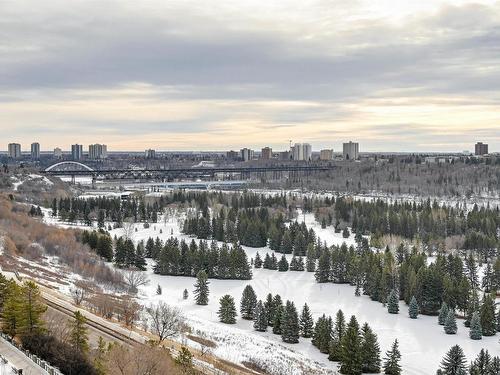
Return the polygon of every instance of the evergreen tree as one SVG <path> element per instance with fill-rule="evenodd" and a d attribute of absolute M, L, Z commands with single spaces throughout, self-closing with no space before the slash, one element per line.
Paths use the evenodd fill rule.
<path fill-rule="evenodd" d="M 13 304 L 15 308 L 14 313 L 17 315 L 16 320 L 16 327 L 17 333 L 26 334 L 32 334 L 41 331 L 43 327 L 43 321 L 42 316 L 48 307 L 41 302 L 41 295 L 38 287 L 33 281 L 25 281 L 20 289 L 14 289 L 20 292 L 18 295 L 13 294 L 9 295 L 17 301 Z"/>
<path fill-rule="evenodd" d="M 315 325 L 312 343 L 315 346 L 319 349 L 321 353 L 329 353 L 330 348 L 330 344 L 332 337 L 332 322 L 330 317 L 327 318 L 324 314 L 320 317 L 319 317 Z"/>
<path fill-rule="evenodd" d="M 455 345 L 449 350 L 443 359 L 441 363 L 440 369 L 442 375 L 467 375 L 466 364 L 466 359 L 462 349 L 459 345 Z"/>
<path fill-rule="evenodd" d="M 184 289 L 183 294 L 183 298 L 184 300 L 188 299 L 189 294 L 187 289 Z"/>
<path fill-rule="evenodd" d="M 317 268 L 315 272 L 315 277 L 317 282 L 320 283 L 325 283 L 329 281 L 330 281 L 330 269 L 331 265 L 330 260 L 330 255 L 328 250 L 327 250 L 322 253 L 322 254 L 319 259 Z"/>
<path fill-rule="evenodd" d="M 378 343 L 377 336 L 371 329 L 367 323 L 364 323 L 362 330 L 362 341 L 360 351 L 361 351 L 362 365 L 362 369 L 363 373 L 379 373 L 381 361 L 380 360 L 380 348 Z"/>
<path fill-rule="evenodd" d="M 471 339 L 476 340 L 481 340 L 482 338 L 482 330 L 480 317 L 478 313 L 474 311 L 470 324 L 470 330 L 469 335 Z"/>
<path fill-rule="evenodd" d="M 339 309 L 336 315 L 334 328 L 333 329 L 331 340 L 329 343 L 329 360 L 334 361 L 341 361 L 342 357 L 342 350 L 341 343 L 346 331 L 346 324 L 345 317 L 342 310 Z"/>
<path fill-rule="evenodd" d="M 398 314 L 399 312 L 399 298 L 396 291 L 393 289 L 392 289 L 388 297 L 388 312 L 391 314 Z"/>
<path fill-rule="evenodd" d="M 282 255 L 282 256 L 279 262 L 278 263 L 278 271 L 283 272 L 284 272 L 288 271 L 289 267 L 289 265 L 287 260 L 285 256 L 286 255 Z"/>
<path fill-rule="evenodd" d="M 136 268 L 144 272 L 147 268 L 147 264 L 145 258 L 145 250 L 143 242 L 142 241 L 137 245 L 137 249 L 135 255 L 135 260 L 134 264 Z"/>
<path fill-rule="evenodd" d="M 418 317 L 419 309 L 419 307 L 416 298 L 413 296 L 410 302 L 409 307 L 409 315 L 411 319 L 415 319 Z"/>
<path fill-rule="evenodd" d="M 265 332 L 267 329 L 268 324 L 267 319 L 266 312 L 263 304 L 261 300 L 259 300 L 255 308 L 254 317 L 254 329 L 257 331 L 261 332 Z"/>
<path fill-rule="evenodd" d="M 257 252 L 255 256 L 254 263 L 254 267 L 257 268 L 261 268 L 263 264 L 263 263 L 258 252 Z"/>
<path fill-rule="evenodd" d="M 271 293 L 269 293 L 266 298 L 266 300 L 264 303 L 264 308 L 267 319 L 267 324 L 268 326 L 272 326 L 272 321 L 274 316 L 274 312 L 273 297 Z"/>
<path fill-rule="evenodd" d="M 300 318 L 300 332 L 302 337 L 307 338 L 311 338 L 314 332 L 314 321 L 307 303 L 305 303 L 303 307 L 302 312 Z"/>
<path fill-rule="evenodd" d="M 482 304 L 480 308 L 480 318 L 483 336 L 492 336 L 496 334 L 496 325 L 495 304 L 494 300 L 490 294 L 485 294 L 483 298 Z"/>
<path fill-rule="evenodd" d="M 457 325 L 455 315 L 455 311 L 452 309 L 450 309 L 446 318 L 444 326 L 444 330 L 446 334 L 456 334 L 457 332 Z"/>
<path fill-rule="evenodd" d="M 236 324 L 236 316 L 237 314 L 234 299 L 229 295 L 224 295 L 220 300 L 220 307 L 218 311 L 219 321 L 226 324 Z"/>
<path fill-rule="evenodd" d="M 466 327 L 470 327 L 471 320 L 474 313 L 479 310 L 480 305 L 479 302 L 479 297 L 476 289 L 472 289 L 472 290 L 469 297 L 467 302 L 466 317 L 464 324 Z"/>
<path fill-rule="evenodd" d="M 196 304 L 199 305 L 208 305 L 209 288 L 209 284 L 207 275 L 205 271 L 202 270 L 197 273 L 197 281 L 194 286 L 195 288 L 194 292 Z"/>
<path fill-rule="evenodd" d="M 402 371 L 400 364 L 401 356 L 398 345 L 398 340 L 396 339 L 393 344 L 390 350 L 386 352 L 386 357 L 384 360 L 384 374 L 389 375 L 400 375 Z"/>
<path fill-rule="evenodd" d="M 250 285 L 247 285 L 244 290 L 242 294 L 242 298 L 240 302 L 240 311 L 242 319 L 250 320 L 254 320 L 254 311 L 257 304 L 257 298 L 255 293 L 253 289 Z"/>
<path fill-rule="evenodd" d="M 476 358 L 471 364 L 469 371 L 470 375 L 491 375 L 495 374 L 495 375 L 500 373 L 499 369 L 495 369 L 495 365 L 488 351 L 482 348 L 480 352 Z"/>
<path fill-rule="evenodd" d="M 314 246 L 315 245 L 311 243 L 308 247 L 306 254 L 306 268 L 307 272 L 314 272 L 316 267 L 316 254 Z"/>
<path fill-rule="evenodd" d="M 341 341 L 341 351 L 340 372 L 343 374 L 351 374 L 356 375 L 362 373 L 362 365 L 361 340 L 359 325 L 354 315 L 352 316 L 347 326 L 346 332 Z"/>
<path fill-rule="evenodd" d="M 298 314 L 295 306 L 293 302 L 287 301 L 284 309 L 282 314 L 281 327 L 281 333 L 283 342 L 288 343 L 299 343 L 299 332 L 300 330 L 299 325 Z"/>
<path fill-rule="evenodd" d="M 98 347 L 97 347 L 95 355 L 94 354 L 93 364 L 96 370 L 98 375 L 105 375 L 106 373 L 106 358 L 105 358 L 107 351 L 106 344 L 104 340 L 101 336 L 99 336 L 98 343 Z"/>
<path fill-rule="evenodd" d="M 89 349 L 88 336 L 86 325 L 86 319 L 83 314 L 79 311 L 75 311 L 74 316 L 74 320 L 71 324 L 70 341 L 72 347 L 77 351 L 84 354 L 88 353 Z"/>
<path fill-rule="evenodd" d="M 162 293 L 162 289 L 160 285 L 158 283 L 156 293 L 157 295 L 161 295 Z"/>
<path fill-rule="evenodd" d="M 282 304 L 278 305 L 276 305 L 275 310 L 275 312 L 273 320 L 273 333 L 276 334 L 281 335 L 282 333 L 282 317 L 284 312 L 284 308 Z"/>
<path fill-rule="evenodd" d="M 111 237 L 108 235 L 101 235 L 98 237 L 97 246 L 97 254 L 105 259 L 106 261 L 111 262 L 113 259 L 113 243 Z"/>
<path fill-rule="evenodd" d="M 440 307 L 438 318 L 438 324 L 440 325 L 444 325 L 449 312 L 449 309 L 447 304 L 445 303 L 447 302 L 442 302 L 441 309 Z"/>

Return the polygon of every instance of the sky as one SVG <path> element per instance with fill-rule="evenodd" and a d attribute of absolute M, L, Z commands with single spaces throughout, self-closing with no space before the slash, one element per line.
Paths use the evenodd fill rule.
<path fill-rule="evenodd" d="M 222 150 L 271 146 L 276 150 L 286 150 L 290 141 L 311 143 L 314 151 L 328 147 L 340 152 L 342 141 L 359 141 L 361 151 L 419 152 L 472 150 L 476 140 L 489 143 L 491 151 L 500 151 L 500 1 L 430 0 L 265 0 L 199 1 L 187 0 L 116 0 L 44 0 L 43 6 L 36 0 L 1 0 L 0 6 L 0 115 L 1 149 L 6 150 L 8 142 L 19 142 L 27 151 L 31 142 L 39 141 L 43 151 L 59 147 L 66 150 L 73 144 L 107 143 L 109 151 L 154 149 L 161 150 Z"/>

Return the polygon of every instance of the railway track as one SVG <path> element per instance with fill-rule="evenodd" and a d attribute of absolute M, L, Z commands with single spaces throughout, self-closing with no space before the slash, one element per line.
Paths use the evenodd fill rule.
<path fill-rule="evenodd" d="M 144 342 L 139 341 L 132 337 L 116 331 L 105 325 L 95 321 L 91 319 L 87 316 L 85 316 L 87 325 L 121 342 L 130 346 L 134 344 L 143 344 Z M 46 304 L 53 309 L 62 313 L 72 318 L 74 317 L 74 311 L 51 300 L 45 297 L 42 297 Z"/>

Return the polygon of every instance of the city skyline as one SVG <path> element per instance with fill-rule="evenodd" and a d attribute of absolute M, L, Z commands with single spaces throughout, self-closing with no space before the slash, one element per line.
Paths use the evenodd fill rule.
<path fill-rule="evenodd" d="M 447 1 L 400 2 L 378 1 L 331 2 L 321 1 L 219 2 L 217 9 L 199 2 L 150 2 L 139 5 L 128 1 L 104 3 L 78 1 L 69 9 L 64 2 L 50 0 L 42 9 L 18 2 L 2 2 L 0 10 L 5 16 L 0 22 L 2 33 L 0 68 L 0 129 L 8 142 L 19 143 L 26 152 L 31 143 L 39 142 L 43 151 L 61 147 L 66 151 L 71 144 L 107 143 L 109 150 L 142 151 L 149 149 L 180 151 L 237 150 L 246 147 L 258 150 L 265 145 L 277 150 L 286 150 L 290 139 L 295 143 L 310 143 L 315 151 L 333 146 L 335 152 L 341 152 L 342 143 L 351 140 L 359 142 L 363 152 L 450 152 L 473 151 L 476 140 L 488 143 L 491 153 L 500 150 L 500 52 L 500 1 Z"/>

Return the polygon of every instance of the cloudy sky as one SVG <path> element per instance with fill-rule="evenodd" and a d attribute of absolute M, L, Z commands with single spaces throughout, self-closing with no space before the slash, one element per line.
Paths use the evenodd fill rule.
<path fill-rule="evenodd" d="M 67 150 L 71 143 L 107 142 L 109 150 L 223 150 L 231 148 L 271 146 L 283 150 L 290 140 L 311 143 L 314 149 L 329 147 L 339 150 L 342 141 L 357 140 L 365 151 L 454 151 L 471 150 L 476 140 L 488 142 L 491 150 L 500 151 L 500 1 L 428 0 L 280 0 L 154 1 L 44 0 L 42 7 L 38 1 L 4 0 L 0 2 L 0 129 L 5 150 L 8 142 L 20 142 L 26 150 L 32 141 L 40 141 L 43 151 L 59 146 Z"/>

